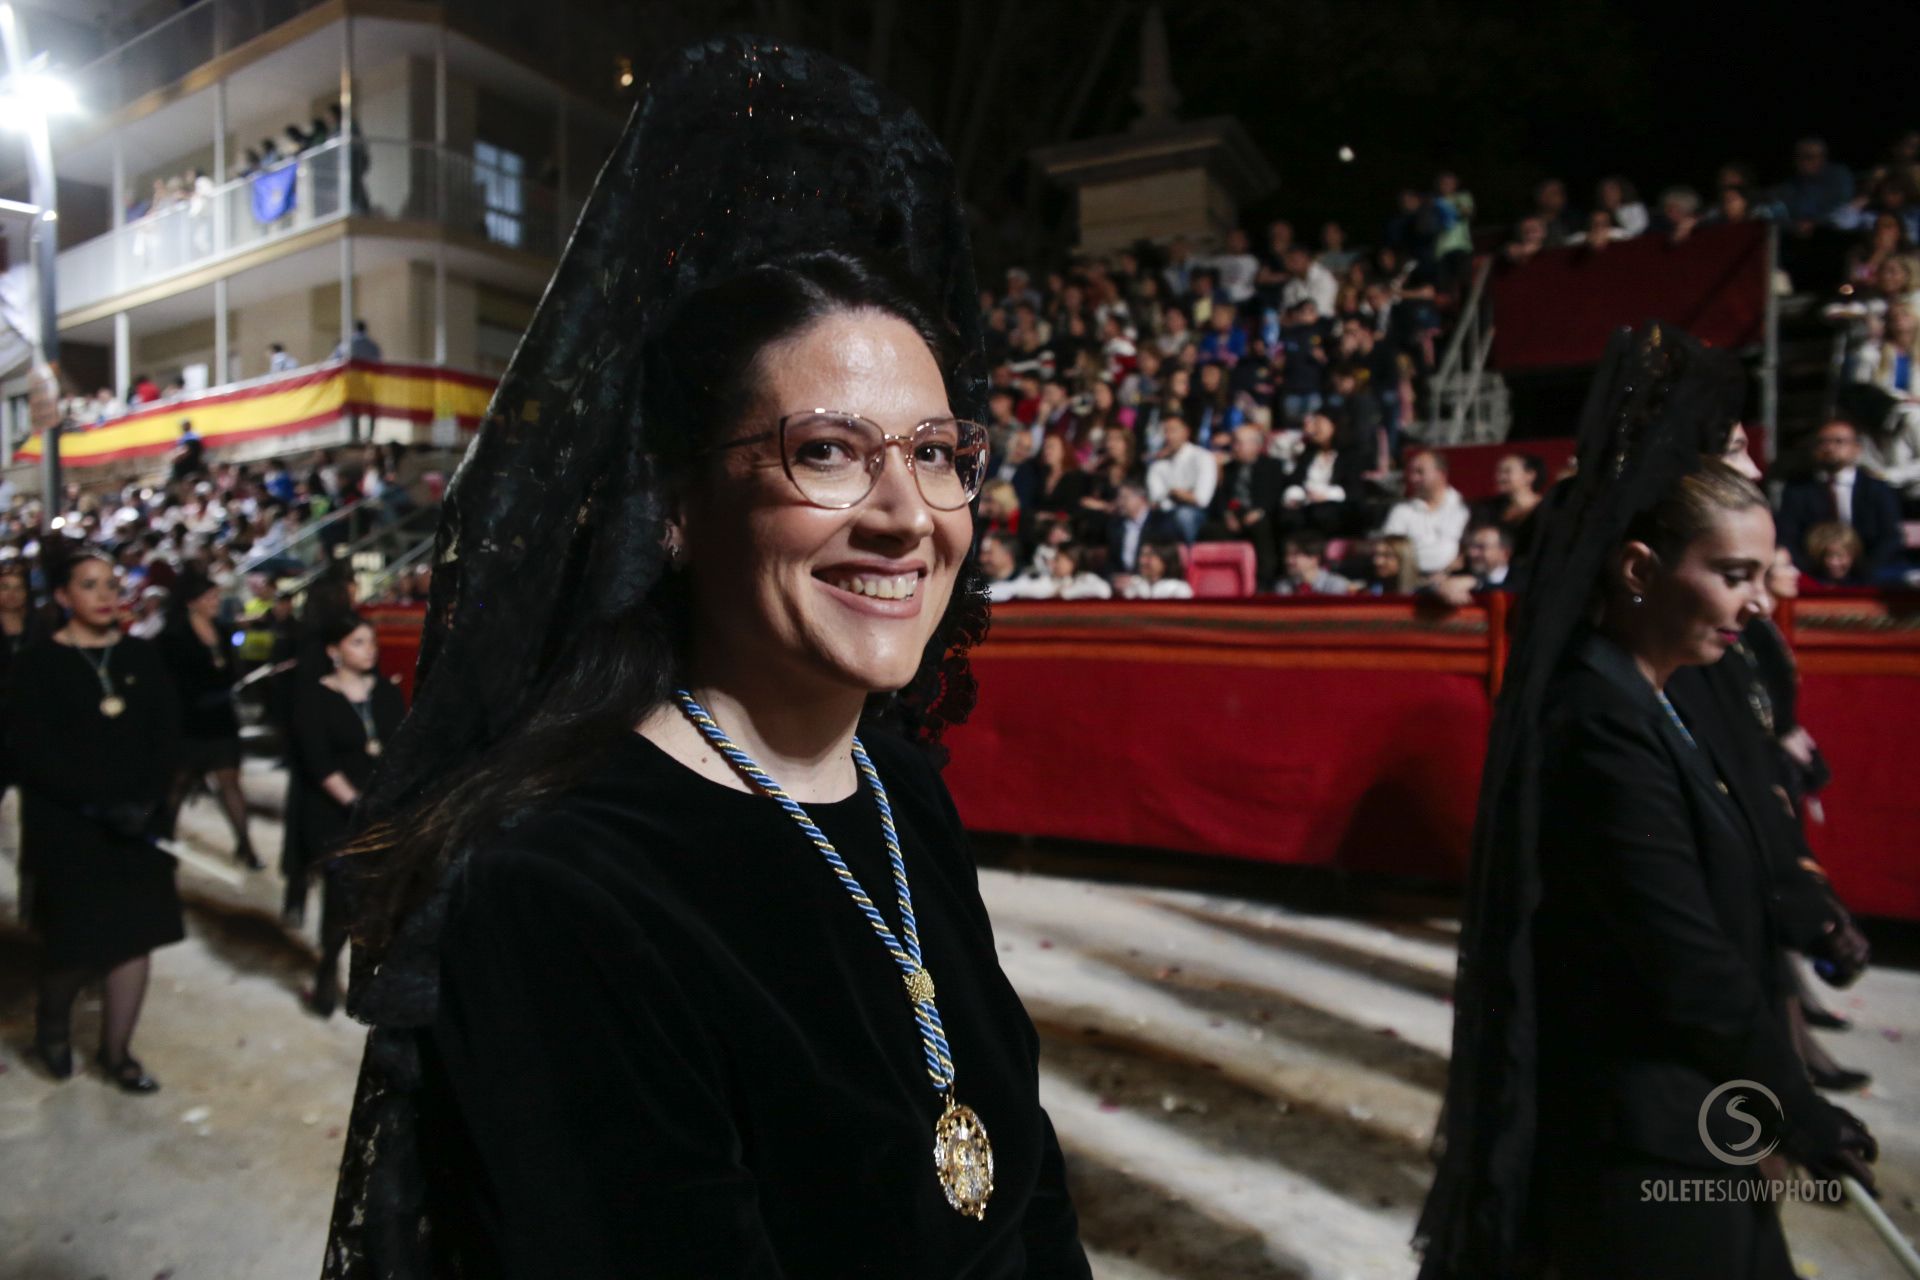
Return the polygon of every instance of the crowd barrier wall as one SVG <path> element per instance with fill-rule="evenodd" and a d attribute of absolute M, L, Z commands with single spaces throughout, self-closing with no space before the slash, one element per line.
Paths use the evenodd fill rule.
<path fill-rule="evenodd" d="M 1506 657 L 1510 598 L 1495 594 L 1468 608 L 1447 610 L 1397 598 L 1191 602 L 1017 602 L 996 606 L 991 635 L 972 655 L 980 699 L 969 721 L 949 732 L 946 779 L 969 829 L 1453 883 L 1464 882 L 1487 732 Z M 1832 766 L 1834 781 L 1820 796 L 1824 821 L 1808 825 L 1808 838 L 1844 900 L 1858 913 L 1920 921 L 1920 788 L 1914 785 L 1910 739 L 1920 725 L 1920 594 L 1814 594 L 1783 603 L 1777 618 L 1794 646 L 1801 674 L 1800 716 Z M 424 609 L 393 605 L 369 609 L 382 643 L 382 665 L 410 697 Z"/>

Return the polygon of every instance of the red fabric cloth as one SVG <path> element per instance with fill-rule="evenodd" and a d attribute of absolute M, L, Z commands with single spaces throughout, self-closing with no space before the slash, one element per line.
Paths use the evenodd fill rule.
<path fill-rule="evenodd" d="M 1193 603 L 1025 603 L 996 606 L 993 636 L 975 654 L 981 701 L 969 721 L 949 734 L 948 784 L 970 829 L 1459 882 L 1464 880 L 1490 713 L 1491 634 L 1479 609 L 1424 616 L 1409 602 L 1309 599 L 1280 603 L 1272 599 Z M 1920 920 L 1920 860 L 1913 857 L 1920 805 L 1905 752 L 1889 749 L 1888 734 L 1920 723 L 1920 633 L 1843 624 L 1796 631 L 1803 676 L 1799 715 L 1831 762 L 1835 779 L 1821 797 L 1828 822 L 1810 829 L 1810 839 L 1844 901 L 1858 914 Z"/>
<path fill-rule="evenodd" d="M 1614 243 L 1595 253 L 1583 246 L 1543 251 L 1523 264 L 1501 263 L 1492 280 L 1495 332 L 1491 363 L 1504 372 L 1597 364 L 1614 329 L 1656 319 L 1675 324 L 1711 346 L 1737 350 L 1762 340 L 1768 292 L 1767 225 L 1755 223 L 1701 227 L 1679 244 L 1657 233 Z"/>

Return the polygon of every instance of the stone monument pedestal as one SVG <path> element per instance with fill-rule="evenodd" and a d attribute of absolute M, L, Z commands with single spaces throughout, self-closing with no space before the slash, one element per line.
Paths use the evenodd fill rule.
<path fill-rule="evenodd" d="M 1240 204 L 1265 193 L 1278 183 L 1277 175 L 1233 117 L 1219 117 L 1197 121 L 1177 122 L 1036 150 L 1032 158 L 1049 179 L 1074 190 L 1078 203 L 1079 250 L 1094 253 L 1118 250 L 1141 240 L 1163 242 L 1182 235 L 1201 248 L 1216 246 L 1237 223 Z"/>

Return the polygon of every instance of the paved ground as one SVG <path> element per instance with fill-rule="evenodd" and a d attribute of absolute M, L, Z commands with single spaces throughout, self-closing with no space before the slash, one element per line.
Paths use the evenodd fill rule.
<path fill-rule="evenodd" d="M 1278 1280 L 1283 1277 L 1410 1277 L 1414 1266 L 1405 1242 L 1429 1173 L 1424 1153 L 1444 1076 L 1453 925 L 1413 908 L 1302 911 L 1236 892 L 1184 890 L 1061 874 L 990 870 L 982 878 L 1006 966 L 1044 1037 L 1043 1094 L 1067 1149 L 1077 1199 L 1100 1280 Z M 21 1059 L 31 1031 L 27 941 L 13 921 L 10 804 L 0 824 L 0 1144 L 0 1278 L 28 1280 L 313 1280 L 362 1037 L 344 1018 L 325 1024 L 304 1014 L 293 999 L 311 961 L 310 938 L 288 935 L 275 919 L 279 880 L 261 874 L 242 893 L 187 876 L 190 940 L 162 952 L 138 1050 L 167 1087 L 154 1099 L 123 1098 L 90 1077 L 55 1086 Z M 1875 1072 L 1873 1092 L 1851 1103 L 1881 1137 L 1886 1202 L 1908 1234 L 1920 1234 L 1913 1198 L 1920 1189 L 1920 972 L 1884 966 L 1837 1000 L 1859 1026 L 1831 1043 L 1843 1060 Z M 1787 1227 L 1804 1275 L 1892 1280 L 1900 1274 L 1853 1212 L 1790 1208 Z M 207 847 L 225 850 L 228 842 L 205 804 L 189 811 L 186 829 Z M 269 858 L 277 850 L 277 828 L 261 819 L 255 837 Z M 97 1002 L 80 1011 L 81 1044 L 97 1018 Z M 273 779 L 255 774 L 249 786 L 268 802 Z"/>

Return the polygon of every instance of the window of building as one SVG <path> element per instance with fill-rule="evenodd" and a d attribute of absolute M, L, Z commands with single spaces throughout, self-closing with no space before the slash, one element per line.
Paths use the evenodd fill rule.
<path fill-rule="evenodd" d="M 477 183 L 484 193 L 485 205 L 484 224 L 488 238 L 497 243 L 513 247 L 522 247 L 525 234 L 525 161 L 522 155 L 490 143 L 476 140 L 474 153 Z"/>

